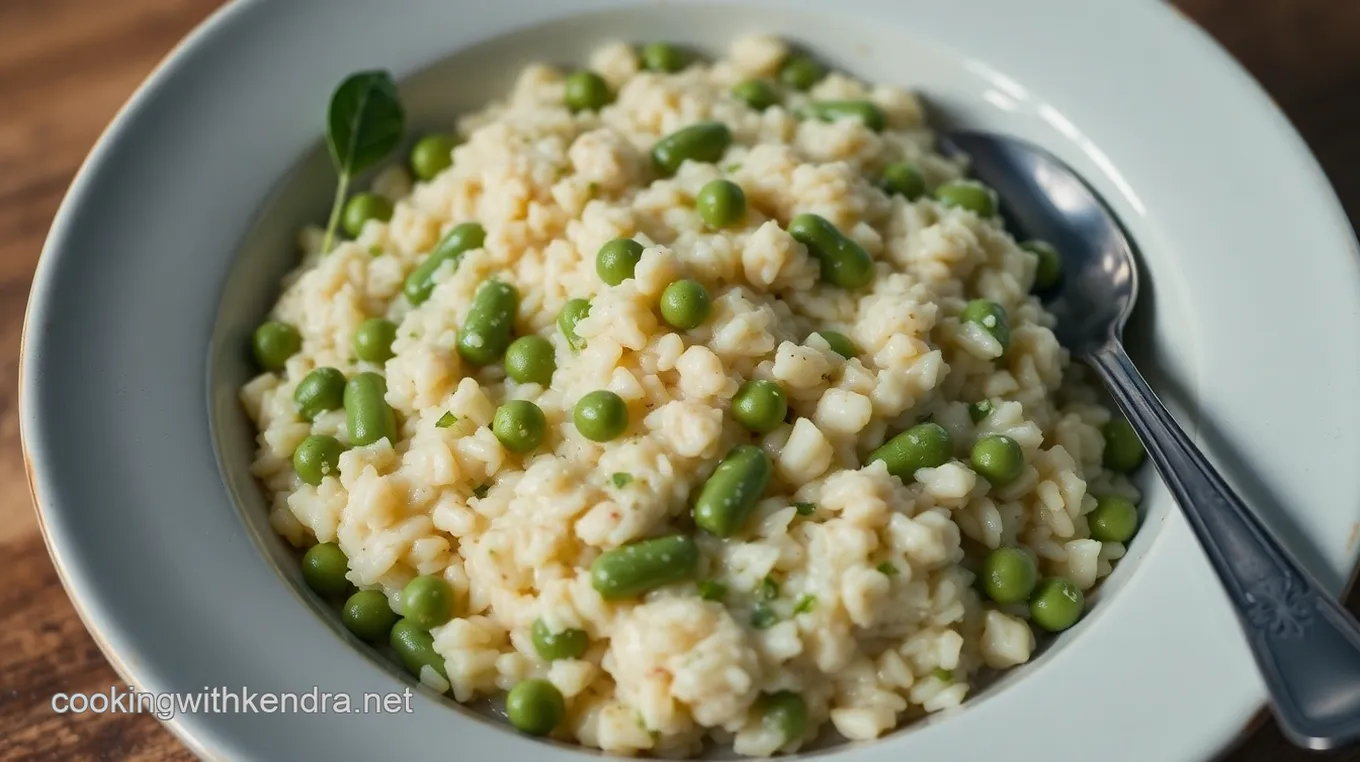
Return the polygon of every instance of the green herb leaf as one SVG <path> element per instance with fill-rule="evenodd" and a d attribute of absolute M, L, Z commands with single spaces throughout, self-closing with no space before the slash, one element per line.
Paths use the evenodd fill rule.
<path fill-rule="evenodd" d="M 380 246 L 375 244 L 369 248 L 369 252 L 372 257 L 376 258 L 382 256 L 384 252 L 383 248 Z"/>
<path fill-rule="evenodd" d="M 759 598 L 763 601 L 771 601 L 777 598 L 779 593 L 779 587 L 777 582 L 772 578 L 767 576 L 762 582 L 759 592 Z"/>
<path fill-rule="evenodd" d="M 817 508 L 815 504 L 806 502 L 797 502 L 793 504 L 798 516 L 811 516 L 816 512 Z"/>
<path fill-rule="evenodd" d="M 949 684 L 953 682 L 954 678 L 952 671 L 938 667 L 932 670 L 931 675 L 942 682 Z"/>
<path fill-rule="evenodd" d="M 611 484 L 616 488 L 621 489 L 628 485 L 632 480 L 633 478 L 629 473 L 619 472 L 613 474 L 610 478 Z"/>
<path fill-rule="evenodd" d="M 885 561 L 876 567 L 878 571 L 886 576 L 891 577 L 898 575 L 899 571 L 893 564 Z"/>
<path fill-rule="evenodd" d="M 751 617 L 751 625 L 757 629 L 766 629 L 772 626 L 778 622 L 778 615 L 771 607 L 764 603 L 760 603 L 754 608 Z"/>
<path fill-rule="evenodd" d="M 323 254 L 331 249 L 351 178 L 374 166 L 395 149 L 401 141 L 405 130 L 405 114 L 391 75 L 384 71 L 366 71 L 353 74 L 344 80 L 331 96 L 327 117 L 327 145 L 338 176 L 337 190 L 322 246 Z"/>
<path fill-rule="evenodd" d="M 794 608 L 794 613 L 799 614 L 808 613 L 812 611 L 816 608 L 817 600 L 815 596 L 805 595 L 798 602 Z"/>
<path fill-rule="evenodd" d="M 435 426 L 438 428 L 448 428 L 457 422 L 458 418 L 450 412 L 446 412 L 436 421 Z"/>
<path fill-rule="evenodd" d="M 725 171 L 729 173 L 734 173 L 740 170 L 743 164 L 739 163 L 732 163 L 726 166 Z"/>
<path fill-rule="evenodd" d="M 993 403 L 989 400 L 983 400 L 970 404 L 969 409 L 969 413 L 971 420 L 975 423 L 981 422 L 985 418 L 990 415 L 994 408 Z"/>
<path fill-rule="evenodd" d="M 484 498 L 490 489 L 491 484 L 483 484 L 473 489 L 474 495 L 479 498 Z"/>
<path fill-rule="evenodd" d="M 599 193 L 600 187 L 598 182 L 593 181 L 588 183 L 587 190 L 588 197 L 593 198 Z"/>
<path fill-rule="evenodd" d="M 727 589 L 724 584 L 716 580 L 704 580 L 698 584 L 698 592 L 700 597 L 704 600 L 721 602 L 726 597 Z"/>

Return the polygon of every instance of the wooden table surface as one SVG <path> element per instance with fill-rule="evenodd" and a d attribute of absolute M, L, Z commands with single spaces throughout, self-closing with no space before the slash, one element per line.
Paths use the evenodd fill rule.
<path fill-rule="evenodd" d="M 0 759 L 189 760 L 193 756 L 153 718 L 143 715 L 56 715 L 48 704 L 54 692 L 96 692 L 121 683 L 79 621 L 56 576 L 39 533 L 25 479 L 16 414 L 17 357 L 23 312 L 35 262 L 51 219 L 77 167 L 104 126 L 147 73 L 176 42 L 220 3 L 216 0 L 3 0 L 0 4 L 0 355 L 5 366 L 0 378 L 0 642 Z M 1181 0 L 1178 5 L 1246 65 L 1296 124 L 1320 160 L 1354 221 L 1360 213 L 1360 3 L 1353 0 Z M 1311 757 L 1288 747 L 1272 723 L 1262 727 L 1227 758 L 1233 762 L 1289 762 Z M 1360 749 L 1331 758 L 1360 762 Z M 1360 609 L 1359 593 L 1350 600 L 1352 610 Z"/>

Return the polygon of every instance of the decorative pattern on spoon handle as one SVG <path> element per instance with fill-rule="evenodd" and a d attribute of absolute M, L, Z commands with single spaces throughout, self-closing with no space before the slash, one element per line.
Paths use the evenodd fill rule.
<path fill-rule="evenodd" d="M 1297 563 L 1231 489 L 1161 404 L 1118 342 L 1112 342 L 1085 359 L 1103 378 L 1115 401 L 1141 438 L 1148 454 L 1187 517 L 1238 614 L 1255 657 L 1271 690 L 1282 729 L 1298 743 L 1316 748 L 1326 748 L 1360 736 L 1360 625 Z"/>

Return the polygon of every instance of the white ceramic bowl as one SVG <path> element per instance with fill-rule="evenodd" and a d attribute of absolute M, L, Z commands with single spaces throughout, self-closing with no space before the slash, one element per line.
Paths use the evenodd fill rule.
<path fill-rule="evenodd" d="M 532 60 L 577 61 L 603 39 L 665 39 L 717 49 L 738 32 L 764 31 L 793 37 L 857 76 L 921 90 L 941 119 L 1016 134 L 1047 146 L 1082 172 L 1112 203 L 1141 248 L 1148 284 L 1133 332 L 1153 381 L 1249 500 L 1333 590 L 1340 590 L 1355 563 L 1360 514 L 1360 396 L 1352 392 L 1360 370 L 1360 284 L 1354 238 L 1320 171 L 1290 126 L 1249 78 L 1199 32 L 1154 0 L 949 0 L 741 0 L 723 3 L 657 3 L 634 0 L 385 0 L 237 1 L 203 24 L 138 92 L 94 150 L 62 206 L 37 272 L 25 331 L 21 424 L 49 547 L 83 618 L 119 671 L 143 690 L 193 692 L 216 686 L 275 692 L 401 690 L 410 681 L 357 646 L 301 587 L 295 563 L 266 524 L 262 497 L 246 471 L 252 432 L 236 401 L 249 331 L 275 297 L 277 279 L 292 263 L 294 228 L 323 214 L 332 182 L 320 144 L 323 108 L 334 84 L 350 71 L 378 65 L 398 73 L 414 127 L 439 125 L 505 90 L 519 65 Z M 1037 658 L 952 712 L 875 742 L 834 751 L 839 762 L 999 759 L 1203 760 L 1237 739 L 1263 701 L 1263 688 L 1219 588 L 1167 493 L 1148 476 L 1147 524 L 1083 621 Z M 520 737 L 441 698 L 418 691 L 409 714 L 187 714 L 169 725 L 205 756 L 228 759 L 585 759 L 589 753 Z"/>

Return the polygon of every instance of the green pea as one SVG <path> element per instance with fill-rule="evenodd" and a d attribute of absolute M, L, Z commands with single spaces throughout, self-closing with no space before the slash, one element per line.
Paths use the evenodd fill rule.
<path fill-rule="evenodd" d="M 680 71 L 688 65 L 689 57 L 684 51 L 673 45 L 663 42 L 653 42 L 644 46 L 641 52 L 643 67 L 648 70 L 657 72 L 672 73 Z"/>
<path fill-rule="evenodd" d="M 252 338 L 252 348 L 256 362 L 263 370 L 278 371 L 283 369 L 287 360 L 301 349 L 301 336 L 294 326 L 278 321 L 267 321 L 259 326 L 255 331 Z"/>
<path fill-rule="evenodd" d="M 337 597 L 345 593 L 349 588 L 349 582 L 346 576 L 348 569 L 348 558 L 335 542 L 316 544 L 308 549 L 302 557 L 301 568 L 302 575 L 307 586 L 319 595 L 329 598 Z"/>
<path fill-rule="evenodd" d="M 563 719 L 566 711 L 565 701 L 560 691 L 549 681 L 542 679 L 529 679 L 521 682 L 508 692 L 505 703 L 507 719 L 516 729 L 531 735 L 542 736 L 552 732 Z"/>
<path fill-rule="evenodd" d="M 453 589 L 442 577 L 434 575 L 422 575 L 414 578 L 405 585 L 401 593 L 402 613 L 405 619 L 423 628 L 428 629 L 447 623 L 454 616 L 455 598 Z"/>
<path fill-rule="evenodd" d="M 770 432 L 783 423 L 788 410 L 787 399 L 782 389 L 776 382 L 769 380 L 751 380 L 742 384 L 732 399 L 731 409 L 734 419 L 748 430 L 762 434 Z"/>
<path fill-rule="evenodd" d="M 422 181 L 430 181 L 441 172 L 452 165 L 452 155 L 456 142 L 453 136 L 442 133 L 431 133 L 420 138 L 412 147 L 409 157 L 409 165 L 415 177 Z"/>
<path fill-rule="evenodd" d="M 511 341 L 520 297 L 514 286 L 497 280 L 489 280 L 479 288 L 466 318 L 458 333 L 456 341 L 458 351 L 464 360 L 474 365 L 485 366 L 501 358 Z"/>
<path fill-rule="evenodd" d="M 549 384 L 556 369 L 555 352 L 551 343 L 548 339 L 535 335 L 518 338 L 507 348 L 504 360 L 507 376 L 518 383 L 536 383 L 545 386 Z"/>
<path fill-rule="evenodd" d="M 581 434 L 592 441 L 603 442 L 612 440 L 623 434 L 629 424 L 629 412 L 626 404 L 620 396 L 609 390 L 596 390 L 583 396 L 574 407 L 573 416 L 574 424 Z"/>
<path fill-rule="evenodd" d="M 341 617 L 345 627 L 362 640 L 373 642 L 379 642 L 389 637 L 392 628 L 399 618 L 392 610 L 385 594 L 377 590 L 362 590 L 351 595 L 342 608 Z"/>
<path fill-rule="evenodd" d="M 408 672 L 419 678 L 423 668 L 428 666 L 442 677 L 447 678 L 444 658 L 434 649 L 432 636 L 427 629 L 407 618 L 401 618 L 392 626 L 389 637 L 390 646 Z"/>
<path fill-rule="evenodd" d="M 881 179 L 882 186 L 888 193 L 903 196 L 909 201 L 915 201 L 924 195 L 926 190 L 925 178 L 921 172 L 915 165 L 903 162 L 888 165 L 883 171 Z"/>
<path fill-rule="evenodd" d="M 974 423 L 979 423 L 990 415 L 994 409 L 993 403 L 989 400 L 982 400 L 970 404 L 968 410 L 970 418 Z"/>
<path fill-rule="evenodd" d="M 600 75 L 592 71 L 580 70 L 569 75 L 564 82 L 564 105 L 573 112 L 586 111 L 597 111 L 609 103 L 613 96 L 607 83 Z"/>
<path fill-rule="evenodd" d="M 345 204 L 342 214 L 342 224 L 346 232 L 352 237 L 358 237 L 366 223 L 371 220 L 383 222 L 390 220 L 394 210 L 392 202 L 382 196 L 372 193 L 359 193 L 354 196 Z"/>
<path fill-rule="evenodd" d="M 777 732 L 783 740 L 781 745 L 802 737 L 806 731 L 807 717 L 806 701 L 798 694 L 790 691 L 781 691 L 762 696 L 759 702 L 762 723 L 765 727 Z"/>
<path fill-rule="evenodd" d="M 984 559 L 980 575 L 983 589 L 992 600 L 1001 604 L 1013 604 L 1025 601 L 1034 589 L 1038 578 L 1037 568 L 1034 561 L 1028 553 L 1016 548 L 1004 547 L 991 550 Z"/>
<path fill-rule="evenodd" d="M 962 321 L 975 323 L 981 326 L 998 341 L 1002 349 L 1003 353 L 1009 349 L 1011 338 L 1011 333 L 1007 313 L 1001 305 L 986 299 L 974 299 L 967 303 L 960 317 Z"/>
<path fill-rule="evenodd" d="M 393 357 L 392 344 L 396 338 L 397 326 L 391 321 L 384 318 L 370 318 L 362 323 L 354 334 L 353 345 L 355 355 L 361 360 L 373 363 L 382 363 Z"/>
<path fill-rule="evenodd" d="M 997 203 L 994 192 L 982 184 L 971 181 L 954 181 L 937 186 L 934 197 L 944 206 L 961 208 L 973 212 L 981 217 L 987 218 L 995 215 Z"/>
<path fill-rule="evenodd" d="M 899 434 L 869 454 L 868 464 L 883 460 L 889 472 L 906 482 L 912 480 L 919 469 L 938 467 L 949 461 L 952 453 L 952 446 L 948 432 L 941 426 L 932 422 L 926 422 L 914 426 Z"/>
<path fill-rule="evenodd" d="M 564 659 L 578 659 L 586 652 L 590 639 L 584 630 L 568 628 L 557 632 L 552 632 L 541 619 L 534 622 L 531 632 L 531 639 L 535 650 L 542 659 L 549 661 Z"/>
<path fill-rule="evenodd" d="M 701 188 L 695 199 L 696 209 L 700 217 L 710 228 L 719 229 L 742 222 L 746 214 L 746 200 L 744 192 L 739 185 L 729 180 L 718 179 L 709 182 Z"/>
<path fill-rule="evenodd" d="M 732 142 L 732 133 L 726 124 L 714 121 L 706 121 L 687 126 L 662 138 L 655 143 L 652 150 L 652 158 L 655 169 L 660 175 L 668 177 L 675 174 L 686 160 L 711 164 L 719 160 Z"/>
<path fill-rule="evenodd" d="M 1029 604 L 1031 621 L 1037 626 L 1049 632 L 1059 632 L 1069 628 L 1078 621 L 1084 611 L 1084 596 L 1081 590 L 1070 580 L 1063 577 L 1049 577 L 1040 581 L 1032 593 Z"/>
<path fill-rule="evenodd" d="M 988 480 L 994 487 L 1006 487 L 1022 474 L 1025 465 L 1023 451 L 1019 444 L 1009 436 L 994 434 L 978 438 L 971 451 L 971 463 L 974 471 Z"/>
<path fill-rule="evenodd" d="M 1103 457 L 1104 466 L 1112 470 L 1125 473 L 1133 471 L 1142 463 L 1145 453 L 1142 443 L 1131 425 L 1124 418 L 1114 418 L 1105 424 L 1102 430 L 1105 442 Z"/>
<path fill-rule="evenodd" d="M 810 103 L 803 111 L 805 116 L 828 122 L 846 119 L 857 119 L 866 127 L 876 132 L 880 132 L 886 127 L 886 118 L 882 110 L 874 103 L 864 100 L 834 100 Z"/>
<path fill-rule="evenodd" d="M 637 597 L 655 588 L 694 578 L 698 570 L 700 555 L 698 547 L 690 537 L 676 534 L 630 543 L 605 552 L 596 558 L 591 567 L 592 586 L 607 600 Z"/>
<path fill-rule="evenodd" d="M 1058 284 L 1062 276 L 1062 264 L 1060 256 L 1055 247 L 1043 240 L 1030 240 L 1021 244 L 1022 249 L 1035 255 L 1037 259 L 1034 280 L 1034 289 L 1043 291 L 1052 288 Z"/>
<path fill-rule="evenodd" d="M 346 379 L 342 372 L 332 367 L 319 367 L 309 372 L 299 383 L 294 392 L 293 399 L 299 413 L 305 420 L 312 421 L 320 413 L 341 408 L 343 401 L 343 392 Z"/>
<path fill-rule="evenodd" d="M 711 298 L 709 292 L 703 285 L 692 279 L 682 279 L 670 283 L 663 292 L 660 301 L 660 310 L 663 320 L 669 325 L 679 330 L 689 330 L 704 324 L 711 315 Z"/>
<path fill-rule="evenodd" d="M 694 504 L 693 513 L 694 522 L 700 528 L 717 537 L 728 537 L 740 530 L 762 497 L 771 480 L 773 467 L 769 457 L 761 448 L 754 445 L 738 445 L 726 456 L 705 483 Z"/>
<path fill-rule="evenodd" d="M 295 471 L 302 481 L 313 486 L 319 485 L 326 475 L 338 474 L 338 463 L 344 448 L 334 437 L 326 435 L 310 435 L 303 440 L 293 452 L 292 463 Z"/>
<path fill-rule="evenodd" d="M 590 309 L 590 303 L 587 299 L 575 298 L 566 302 L 559 313 L 557 321 L 558 326 L 571 349 L 578 351 L 585 346 L 585 341 L 576 332 L 576 324 L 588 316 Z"/>
<path fill-rule="evenodd" d="M 760 79 L 747 79 L 734 86 L 732 90 L 732 95 L 743 102 L 749 107 L 755 110 L 762 111 L 779 102 L 779 95 L 775 88 L 767 81 Z"/>
<path fill-rule="evenodd" d="M 826 330 L 822 330 L 814 333 L 822 338 L 835 353 L 846 359 L 852 359 L 858 355 L 858 349 L 851 339 L 843 334 L 835 331 Z"/>
<path fill-rule="evenodd" d="M 403 291 L 411 305 L 420 305 L 428 299 L 435 285 L 434 276 L 444 263 L 452 261 L 455 268 L 462 255 L 468 251 L 482 248 L 485 242 L 485 229 L 477 222 L 466 222 L 455 226 L 446 233 L 433 250 L 408 276 L 404 283 Z"/>
<path fill-rule="evenodd" d="M 1096 508 L 1087 517 L 1091 538 L 1103 542 L 1112 542 L 1127 543 L 1136 532 L 1138 522 L 1137 508 L 1129 501 L 1116 495 L 1098 497 Z"/>
<path fill-rule="evenodd" d="M 544 413 L 535 403 L 525 400 L 511 400 L 500 406 L 495 412 L 492 429 L 495 436 L 508 450 L 517 453 L 527 452 L 539 446 L 545 437 L 547 429 L 547 421 Z"/>
<path fill-rule="evenodd" d="M 599 249 L 596 259 L 596 273 L 609 286 L 616 286 L 634 276 L 635 268 L 641 258 L 645 246 L 635 240 L 622 238 L 609 241 Z"/>
<path fill-rule="evenodd" d="M 819 260 L 822 279 L 836 286 L 847 289 L 855 289 L 866 285 L 874 279 L 874 263 L 868 252 L 856 242 L 843 234 L 826 219 L 814 214 L 806 213 L 795 216 L 788 225 L 788 232 L 793 238 L 806 246 L 810 254 Z"/>
<path fill-rule="evenodd" d="M 343 396 L 343 405 L 346 411 L 348 436 L 352 444 L 360 446 L 371 444 L 385 438 L 392 444 L 396 443 L 397 431 L 395 413 L 385 400 L 386 384 L 384 377 L 371 371 L 354 375 L 346 384 Z"/>
<path fill-rule="evenodd" d="M 794 55 L 786 59 L 781 66 L 778 77 L 782 83 L 796 90 L 805 91 L 810 89 L 828 74 L 827 69 L 817 61 L 805 55 Z"/>

